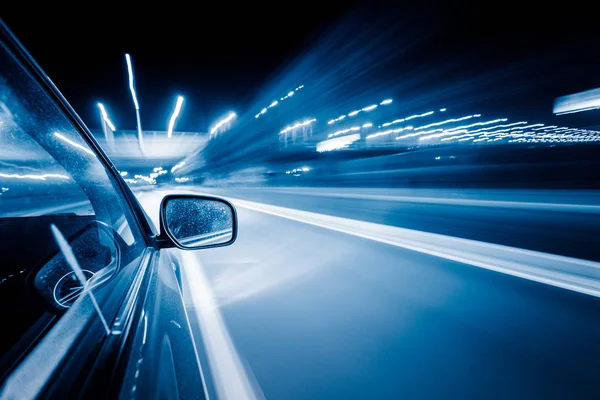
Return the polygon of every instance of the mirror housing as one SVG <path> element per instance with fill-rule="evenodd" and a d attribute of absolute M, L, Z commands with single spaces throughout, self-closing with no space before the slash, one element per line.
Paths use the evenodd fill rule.
<path fill-rule="evenodd" d="M 228 201 L 221 198 L 211 196 L 187 194 L 172 194 L 164 197 L 161 203 L 159 216 L 160 234 L 156 239 L 158 248 L 170 248 L 175 247 L 185 250 L 194 250 L 227 246 L 232 244 L 236 241 L 238 227 L 237 214 L 234 206 Z"/>

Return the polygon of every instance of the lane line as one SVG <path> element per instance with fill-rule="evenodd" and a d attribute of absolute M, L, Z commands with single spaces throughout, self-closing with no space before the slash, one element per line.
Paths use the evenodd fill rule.
<path fill-rule="evenodd" d="M 420 231 L 331 216 L 241 200 L 232 198 L 228 198 L 236 206 L 304 223 L 374 241 L 469 265 L 494 271 L 521 278 L 593 296 L 600 297 L 600 263 L 596 262 L 477 241 Z"/>
<path fill-rule="evenodd" d="M 184 284 L 187 288 L 187 297 L 192 303 L 192 308 L 198 323 L 203 338 L 200 342 L 204 344 L 217 396 L 220 400 L 263 400 L 264 396 L 256 379 L 250 379 L 249 374 L 244 367 L 220 312 L 215 295 L 206 276 L 198 253 L 194 251 L 177 251 L 177 255 L 181 262 Z M 136 193 L 141 204 L 154 222 L 158 227 L 158 212 L 153 212 L 164 195 L 169 192 L 157 191 L 148 196 L 140 196 Z"/>
<path fill-rule="evenodd" d="M 492 200 L 484 200 L 430 197 L 367 194 L 330 192 L 328 193 L 290 191 L 274 189 L 269 189 L 265 191 L 277 193 L 308 196 L 353 199 L 416 203 L 447 205 L 470 206 L 517 209 L 585 213 L 591 213 L 595 214 L 600 213 L 600 205 L 593 205 L 566 203 L 551 203 L 535 202 Z"/>
<path fill-rule="evenodd" d="M 180 255 L 184 272 L 186 285 L 190 288 L 189 292 L 193 303 L 193 309 L 196 314 L 206 347 L 211 369 L 219 399 L 228 400 L 257 400 L 262 398 L 254 390 L 243 366 L 221 315 L 213 292 L 203 270 L 203 266 L 195 253 L 190 251 L 180 251 Z"/>

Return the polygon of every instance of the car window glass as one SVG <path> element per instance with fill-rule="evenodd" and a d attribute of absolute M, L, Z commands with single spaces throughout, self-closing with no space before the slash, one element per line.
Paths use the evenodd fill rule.
<path fill-rule="evenodd" d="M 3 339 L 0 345 L 0 373 L 14 364 L 36 340 L 54 324 L 84 292 L 103 290 L 122 267 L 139 258 L 146 246 L 125 200 L 96 152 L 90 147 L 64 113 L 6 48 L 0 46 L 0 261 L 0 317 L 3 321 Z M 68 256 L 65 246 L 61 247 L 59 237 L 64 238 L 68 248 L 74 255 L 75 263 Z"/>

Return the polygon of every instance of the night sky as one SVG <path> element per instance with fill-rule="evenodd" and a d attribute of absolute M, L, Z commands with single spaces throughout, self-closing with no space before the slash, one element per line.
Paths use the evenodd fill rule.
<path fill-rule="evenodd" d="M 159 7 L 144 6 L 139 9 L 123 3 L 100 3 L 75 9 L 55 3 L 34 7 L 24 2 L 3 10 L 1 16 L 92 129 L 99 127 L 97 101 L 103 102 L 118 128 L 135 129 L 135 116 L 128 87 L 124 52 L 132 55 L 144 130 L 165 130 L 178 93 L 186 97 L 183 112 L 175 130 L 204 130 L 216 119 L 230 110 L 245 111 L 260 90 L 280 68 L 316 43 L 349 12 L 360 6 L 358 14 L 376 30 L 382 20 L 406 24 L 406 35 L 416 28 L 432 34 L 430 40 L 401 61 L 403 67 L 417 71 L 421 62 L 469 60 L 462 74 L 466 76 L 527 58 L 541 60 L 535 68 L 535 73 L 548 81 L 548 96 L 570 90 L 583 90 L 600 86 L 599 29 L 592 2 L 544 3 L 509 2 L 440 2 L 436 1 L 402 2 L 327 2 L 234 3 L 215 2 L 203 9 L 184 2 L 166 2 Z M 544 59 L 548 54 L 561 59 L 566 70 L 558 79 L 544 69 Z"/>

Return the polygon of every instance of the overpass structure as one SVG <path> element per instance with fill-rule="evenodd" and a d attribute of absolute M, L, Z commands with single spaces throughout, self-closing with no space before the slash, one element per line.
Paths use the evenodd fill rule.
<path fill-rule="evenodd" d="M 171 168 L 193 152 L 201 150 L 208 141 L 209 137 L 208 133 L 194 132 L 173 132 L 169 139 L 167 131 L 143 131 L 143 150 L 139 143 L 137 130 L 118 130 L 108 136 L 101 130 L 92 130 L 93 135 L 116 165 L 120 171 L 133 170 L 143 173 L 150 171 L 155 167 Z"/>

